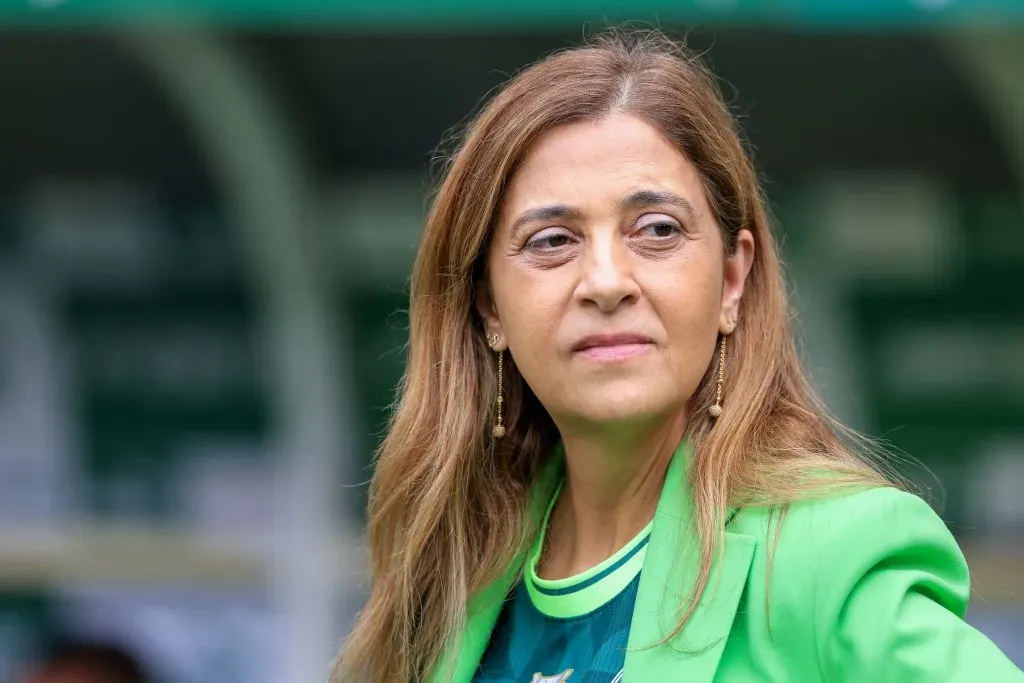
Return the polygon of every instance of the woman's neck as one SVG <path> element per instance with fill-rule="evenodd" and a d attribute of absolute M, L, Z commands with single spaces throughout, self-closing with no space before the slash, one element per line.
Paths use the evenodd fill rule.
<path fill-rule="evenodd" d="M 670 423 L 657 428 L 628 432 L 620 430 L 613 434 L 593 432 L 562 433 L 566 465 L 565 483 L 550 517 L 538 573 L 544 579 L 560 579 L 580 573 L 609 557 L 631 540 L 653 518 L 669 464 L 685 430 L 685 414 Z"/>

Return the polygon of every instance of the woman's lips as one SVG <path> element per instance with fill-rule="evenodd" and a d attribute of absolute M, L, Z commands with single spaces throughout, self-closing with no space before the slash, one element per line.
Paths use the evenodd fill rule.
<path fill-rule="evenodd" d="M 576 355 L 590 360 L 606 362 L 625 360 L 641 355 L 652 349 L 654 345 L 649 342 L 638 343 L 634 342 L 618 344 L 593 346 L 577 351 Z"/>

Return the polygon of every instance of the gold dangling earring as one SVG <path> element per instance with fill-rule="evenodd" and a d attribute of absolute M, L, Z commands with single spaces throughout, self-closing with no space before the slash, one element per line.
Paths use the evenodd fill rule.
<path fill-rule="evenodd" d="M 726 349 L 726 343 L 727 335 L 723 334 L 721 337 L 719 356 L 719 364 L 715 404 L 709 408 L 709 413 L 712 418 L 716 419 L 720 417 L 722 413 L 722 408 L 721 403 L 724 378 L 724 369 Z"/>
<path fill-rule="evenodd" d="M 500 342 L 500 336 L 495 334 L 491 336 L 489 340 L 497 355 L 497 385 L 496 408 L 496 422 L 492 430 L 492 434 L 495 439 L 500 439 L 505 436 L 506 430 L 503 424 L 503 352 L 496 348 Z"/>

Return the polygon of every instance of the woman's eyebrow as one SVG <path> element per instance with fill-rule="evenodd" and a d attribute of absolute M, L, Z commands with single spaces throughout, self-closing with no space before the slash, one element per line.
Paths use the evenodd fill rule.
<path fill-rule="evenodd" d="M 686 215 L 686 219 L 692 221 L 696 220 L 697 215 L 692 203 L 687 199 L 672 192 L 651 190 L 638 190 L 625 197 L 620 203 L 621 208 L 643 208 L 658 205 L 670 205 L 681 209 Z"/>
<path fill-rule="evenodd" d="M 639 190 L 630 194 L 619 202 L 622 208 L 641 208 L 658 205 L 670 205 L 681 209 L 689 220 L 696 220 L 696 212 L 691 202 L 685 198 L 674 193 L 666 191 L 646 190 Z M 583 214 L 580 210 L 565 204 L 553 204 L 535 207 L 525 210 L 516 218 L 511 227 L 510 232 L 513 237 L 523 227 L 530 223 L 541 221 L 564 220 L 579 220 Z"/>
<path fill-rule="evenodd" d="M 519 229 L 530 223 L 539 221 L 562 220 L 566 219 L 577 220 L 581 217 L 581 213 L 578 209 L 562 204 L 551 204 L 528 209 L 520 214 L 513 223 L 510 232 L 514 236 Z"/>

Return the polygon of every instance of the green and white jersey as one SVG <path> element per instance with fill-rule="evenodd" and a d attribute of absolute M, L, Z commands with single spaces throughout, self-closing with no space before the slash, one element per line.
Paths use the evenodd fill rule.
<path fill-rule="evenodd" d="M 479 683 L 620 683 L 639 578 L 653 521 L 616 553 L 598 565 L 578 575 L 560 580 L 543 580 L 536 575 L 536 564 L 545 539 L 543 531 L 535 544 L 524 570 L 524 576 L 505 604 L 474 680 Z"/>

